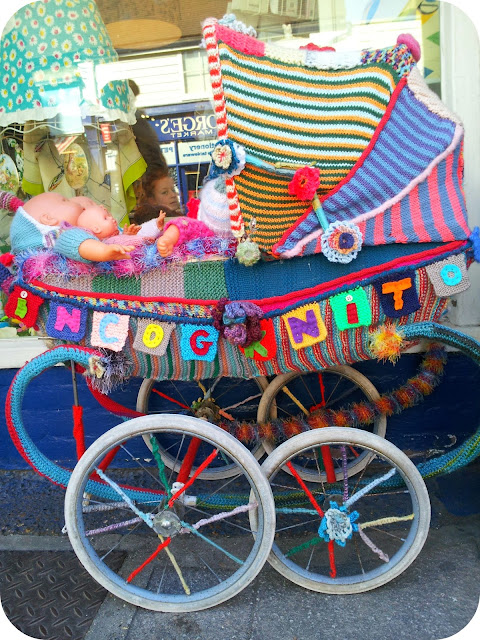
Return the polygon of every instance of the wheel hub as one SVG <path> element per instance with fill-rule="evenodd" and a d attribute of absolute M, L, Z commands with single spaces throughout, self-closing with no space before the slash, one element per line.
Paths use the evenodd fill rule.
<path fill-rule="evenodd" d="M 152 520 L 153 528 L 156 533 L 165 537 L 173 537 L 179 533 L 182 527 L 180 519 L 173 511 L 165 511 L 155 515 Z"/>

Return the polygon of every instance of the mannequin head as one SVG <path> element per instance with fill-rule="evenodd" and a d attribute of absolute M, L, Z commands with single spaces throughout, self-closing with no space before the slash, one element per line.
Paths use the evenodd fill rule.
<path fill-rule="evenodd" d="M 90 231 L 99 239 L 105 239 L 118 234 L 119 232 L 117 223 L 115 219 L 105 208 L 92 202 L 90 205 L 85 207 L 78 217 L 76 225 Z"/>

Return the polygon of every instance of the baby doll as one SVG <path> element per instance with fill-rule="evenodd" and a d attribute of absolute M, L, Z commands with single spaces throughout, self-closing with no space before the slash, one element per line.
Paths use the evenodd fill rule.
<path fill-rule="evenodd" d="M 158 236 L 157 247 L 159 254 L 163 257 L 168 257 L 172 253 L 175 246 L 199 237 L 214 236 L 213 232 L 198 220 L 182 217 L 170 219 L 164 226 L 165 212 L 161 211 L 159 217 L 140 226 L 132 224 L 125 228 L 123 234 L 129 235 L 128 242 L 132 245 L 137 246 L 148 241 L 148 237 L 154 239 Z M 108 246 L 120 244 L 119 249 L 123 243 L 123 236 L 119 233 L 116 221 L 104 208 L 97 206 L 91 206 L 84 209 L 77 220 L 77 226 L 83 229 L 70 229 L 71 234 L 81 232 L 93 234 L 94 237 L 102 242 L 97 241 L 97 246 L 91 239 L 91 235 L 83 240 L 78 250 L 81 257 L 96 261 L 101 261 L 105 250 L 98 245 Z M 63 245 L 66 232 L 64 232 L 58 240 Z M 135 247 L 131 246 L 130 251 Z"/>

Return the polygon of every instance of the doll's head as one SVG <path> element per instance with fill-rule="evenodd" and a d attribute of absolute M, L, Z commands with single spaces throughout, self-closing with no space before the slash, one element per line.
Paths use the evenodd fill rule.
<path fill-rule="evenodd" d="M 49 192 L 37 195 L 23 205 L 24 211 L 36 221 L 41 224 L 48 226 L 59 226 L 62 222 L 66 222 L 72 225 L 76 225 L 79 216 L 86 204 L 85 200 L 93 204 L 88 198 L 74 198 L 68 199 L 59 193 Z"/>
<path fill-rule="evenodd" d="M 85 207 L 77 219 L 76 225 L 92 232 L 97 238 L 102 240 L 118 234 L 119 232 L 117 223 L 114 217 L 102 206 L 92 202 L 90 205 Z"/>

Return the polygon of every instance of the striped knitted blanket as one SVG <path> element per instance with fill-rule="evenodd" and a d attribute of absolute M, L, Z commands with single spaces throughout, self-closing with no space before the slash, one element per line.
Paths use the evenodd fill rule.
<path fill-rule="evenodd" d="M 212 19 L 204 25 L 220 137 L 227 138 L 245 148 L 247 165 L 232 181 L 228 193 L 233 228 L 243 229 L 265 251 L 281 257 L 291 257 L 321 252 L 321 237 L 324 231 L 311 204 L 288 192 L 295 167 L 314 166 L 320 170 L 320 184 L 317 191 L 327 223 L 346 222 L 355 224 L 361 232 L 364 245 L 419 242 L 446 242 L 466 239 L 469 235 L 462 184 L 462 153 L 463 129 L 460 122 L 428 87 L 417 69 L 414 54 L 400 37 L 397 45 L 384 49 L 342 53 L 304 49 L 286 49 L 234 31 Z"/>

